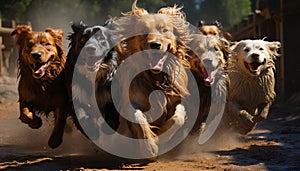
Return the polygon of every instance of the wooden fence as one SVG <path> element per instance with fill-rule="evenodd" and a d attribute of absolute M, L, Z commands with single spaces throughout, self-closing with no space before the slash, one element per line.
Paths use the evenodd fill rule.
<path fill-rule="evenodd" d="M 8 21 L 2 21 L 0 17 L 0 75 L 7 75 L 16 76 L 17 72 L 17 50 L 15 47 L 15 43 L 14 38 L 10 36 L 11 32 L 13 31 L 16 26 L 16 22 L 14 20 Z M 25 23 L 30 25 L 30 22 Z"/>

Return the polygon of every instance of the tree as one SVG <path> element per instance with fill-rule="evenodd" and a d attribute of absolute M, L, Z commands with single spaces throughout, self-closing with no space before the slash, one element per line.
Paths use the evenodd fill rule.
<path fill-rule="evenodd" d="M 212 22 L 215 20 L 219 20 L 225 28 L 229 28 L 241 21 L 241 20 L 251 12 L 251 1 L 249 0 L 205 0 L 201 5 L 200 9 L 200 13 L 201 19 L 206 20 L 204 21 Z"/>
<path fill-rule="evenodd" d="M 17 21 L 18 22 L 22 20 L 23 20 L 23 15 L 26 10 L 30 4 L 31 4 L 32 0 L 24 0 L 20 1 L 16 0 L 0 0 L 0 16 L 5 20 L 11 20 L 13 19 Z"/>

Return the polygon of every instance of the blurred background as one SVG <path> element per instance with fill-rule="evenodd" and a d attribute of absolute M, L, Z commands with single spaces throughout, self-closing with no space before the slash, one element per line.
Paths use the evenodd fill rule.
<path fill-rule="evenodd" d="M 154 13 L 161 7 L 174 5 L 183 6 L 183 10 L 186 14 L 189 22 L 196 26 L 199 21 L 204 20 L 208 25 L 218 19 L 222 23 L 224 30 L 232 34 L 232 41 L 237 41 L 243 39 L 261 39 L 265 37 L 269 41 L 279 41 L 283 44 L 280 52 L 281 56 L 277 61 L 277 71 L 276 76 L 277 82 L 276 89 L 278 96 L 277 100 L 284 101 L 291 97 L 300 104 L 300 96 L 300 58 L 297 46 L 299 45 L 300 35 L 298 29 L 300 25 L 299 21 L 300 15 L 300 0 L 138 0 L 138 6 L 146 8 L 150 12 Z M 15 26 L 19 24 L 28 24 L 32 26 L 34 31 L 41 31 L 48 27 L 63 29 L 66 37 L 71 31 L 71 21 L 82 21 L 89 25 L 102 25 L 109 16 L 121 16 L 121 12 L 130 11 L 133 0 L 54 0 L 50 1 L 38 0 L 0 0 L 0 75 L 4 75 L 17 76 L 17 52 L 14 46 L 14 41 L 9 35 Z M 68 46 L 68 41 L 64 38 L 64 46 L 67 54 Z"/>

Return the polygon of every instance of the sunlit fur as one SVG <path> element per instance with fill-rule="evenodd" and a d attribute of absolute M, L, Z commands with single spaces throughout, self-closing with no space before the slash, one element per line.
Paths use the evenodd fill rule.
<path fill-rule="evenodd" d="M 64 54 L 62 45 L 63 33 L 61 30 L 56 30 L 48 28 L 43 32 L 36 32 L 32 31 L 31 27 L 26 25 L 19 25 L 11 34 L 12 36 L 16 36 L 16 44 L 19 50 L 19 88 L 20 118 L 22 122 L 27 123 L 31 128 L 38 129 L 42 124 L 42 120 L 35 114 L 40 113 L 49 114 L 52 110 L 55 118 L 54 127 L 50 138 L 47 144 L 52 148 L 56 148 L 61 144 L 67 115 L 67 105 L 68 97 L 66 88 L 64 82 L 64 76 L 63 72 L 66 58 Z"/>
<path fill-rule="evenodd" d="M 160 14 L 164 14 L 177 17 L 178 18 L 184 20 L 186 20 L 186 15 L 182 10 L 183 7 L 177 7 L 177 5 L 172 6 L 174 7 L 164 7 L 159 9 L 157 13 Z"/>
<path fill-rule="evenodd" d="M 274 100 L 275 96 L 275 77 L 274 79 L 275 65 L 274 60 L 278 55 L 277 51 L 280 47 L 280 42 L 270 42 L 262 40 L 243 40 L 236 43 L 232 46 L 233 51 L 232 56 L 229 60 L 228 65 L 228 73 L 230 80 L 228 104 L 227 105 L 227 115 L 229 118 L 232 125 L 236 124 L 237 128 L 242 133 L 246 133 L 252 130 L 256 123 L 266 118 L 269 112 L 269 108 Z M 257 70 L 250 70 L 244 65 L 249 65 L 245 62 L 261 62 L 259 67 L 256 66 Z M 255 59 L 248 59 L 253 58 Z"/>
<path fill-rule="evenodd" d="M 139 73 L 134 80 L 130 83 L 129 96 L 131 104 L 120 104 L 124 106 L 132 105 L 137 110 L 131 114 L 136 123 L 127 121 L 133 137 L 137 139 L 146 139 L 140 145 L 141 152 L 153 157 L 157 155 L 158 151 L 158 143 L 164 143 L 171 139 L 173 134 L 183 125 L 186 113 L 184 107 L 179 104 L 181 99 L 189 94 L 187 87 L 188 78 L 185 69 L 181 63 L 185 56 L 188 30 L 188 25 L 186 21 L 180 20 L 175 16 L 164 14 L 149 14 L 145 9 L 137 7 L 135 1 L 132 6 L 132 11 L 124 13 L 125 17 L 122 27 L 124 30 L 124 35 L 134 35 L 123 41 L 123 55 L 125 58 L 140 52 L 143 54 L 138 57 L 146 60 L 138 60 L 137 63 L 131 65 L 130 72 L 134 73 L 138 70 L 140 65 L 148 65 L 148 63 L 139 63 L 139 61 L 143 62 L 147 61 L 148 54 L 144 52 L 148 50 L 154 50 L 151 46 L 151 42 L 159 42 L 160 46 L 155 49 L 163 54 L 168 53 L 168 56 L 163 66 L 170 74 L 166 76 L 163 72 L 153 72 L 149 70 Z M 151 106 L 148 99 L 150 94 L 153 90 L 158 90 L 164 93 L 166 97 L 157 95 L 153 97 L 158 109 L 164 113 L 158 119 L 153 122 L 144 112 L 148 111 Z M 163 133 L 173 126 L 175 126 L 174 132 L 163 139 L 156 139 Z M 161 83 L 168 82 L 167 88 L 163 89 Z M 129 92 L 123 92 L 121 97 L 127 97 Z M 128 81 L 128 78 L 123 78 L 122 82 Z"/>
<path fill-rule="evenodd" d="M 230 53 L 229 47 L 226 46 L 227 42 L 222 42 L 225 41 L 218 36 L 207 36 L 200 34 L 195 34 L 191 35 L 191 39 L 190 46 L 195 56 L 191 60 L 191 67 L 195 77 L 198 85 L 189 85 L 193 87 L 198 87 L 198 89 L 192 88 L 190 87 L 191 91 L 199 92 L 200 100 L 200 106 L 198 118 L 196 123 L 194 127 L 194 131 L 198 132 L 202 132 L 204 128 L 205 123 L 209 113 L 213 115 L 216 115 L 222 112 L 222 105 L 226 104 L 227 87 L 229 83 L 227 74 L 225 73 L 226 67 L 226 63 Z M 201 62 L 203 65 L 202 67 Z"/>

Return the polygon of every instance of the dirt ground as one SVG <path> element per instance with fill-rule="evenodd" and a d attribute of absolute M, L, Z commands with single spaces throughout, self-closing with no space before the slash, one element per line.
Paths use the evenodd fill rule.
<path fill-rule="evenodd" d="M 152 162 L 140 161 L 135 161 L 118 158 L 102 151 L 82 136 L 77 130 L 73 130 L 72 126 L 67 127 L 63 144 L 58 148 L 54 150 L 48 148 L 47 143 L 52 127 L 52 123 L 51 118 L 43 119 L 44 125 L 39 130 L 33 130 L 18 120 L 17 85 L 17 79 L 3 76 L 0 79 L 0 169 L 9 170 L 51 170 L 49 171 L 62 170 L 138 170 L 214 170 L 236 171 L 253 170 L 300 170 L 300 105 L 289 105 L 275 104 L 273 105 L 268 119 L 257 126 L 257 128 L 244 137 L 231 137 L 226 135 L 222 139 L 211 141 L 205 145 L 193 145 L 192 141 L 187 140 L 181 145 L 165 155 L 158 157 L 157 161 Z"/>

